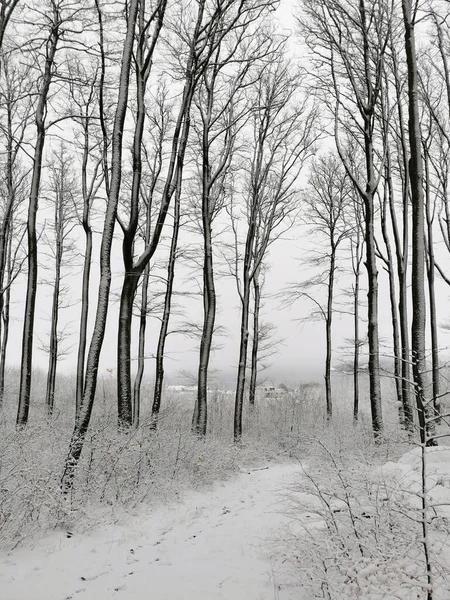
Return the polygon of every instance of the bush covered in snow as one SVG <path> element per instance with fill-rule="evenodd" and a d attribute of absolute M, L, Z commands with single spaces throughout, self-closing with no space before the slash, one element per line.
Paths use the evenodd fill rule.
<path fill-rule="evenodd" d="M 59 391 L 59 400 L 53 420 L 49 422 L 38 392 L 32 407 L 32 417 L 26 431 L 16 431 L 14 404 L 6 401 L 0 425 L 0 546 L 10 548 L 54 528 L 81 529 L 118 518 L 123 511 L 131 511 L 143 504 L 149 505 L 176 500 L 186 488 L 199 488 L 236 472 L 242 465 L 259 464 L 276 456 L 281 461 L 324 426 L 324 421 L 320 416 L 322 403 L 308 393 L 287 395 L 283 402 L 261 401 L 251 412 L 247 410 L 245 416 L 245 441 L 238 449 L 232 442 L 233 397 L 218 391 L 210 395 L 208 434 L 205 440 L 199 440 L 190 433 L 194 395 L 181 396 L 166 394 L 157 432 L 151 430 L 148 405 L 144 403 L 142 423 L 138 429 L 123 433 L 117 432 L 117 421 L 112 381 L 101 380 L 93 417 L 76 475 L 74 491 L 70 507 L 60 493 L 60 482 L 73 424 L 73 391 L 70 380 Z"/>
<path fill-rule="evenodd" d="M 380 449 L 374 446 L 356 454 L 338 443 L 317 443 L 315 454 L 304 473 L 307 484 L 290 493 L 290 511 L 294 519 L 286 536 L 288 547 L 286 554 L 295 565 L 297 583 L 313 597 L 334 600 L 361 598 L 365 600 L 401 600 L 426 599 L 428 595 L 427 573 L 422 524 L 422 467 L 421 448 L 411 449 L 396 462 L 391 461 L 381 466 Z M 426 448 L 427 467 L 426 494 L 428 507 L 425 515 L 429 537 L 427 544 L 433 576 L 432 600 L 448 600 L 450 596 L 450 447 Z"/>

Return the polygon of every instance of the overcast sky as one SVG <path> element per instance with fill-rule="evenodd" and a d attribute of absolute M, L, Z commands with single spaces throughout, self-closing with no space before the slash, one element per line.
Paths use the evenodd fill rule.
<path fill-rule="evenodd" d="M 308 245 L 317 241 L 314 237 L 308 237 L 305 227 L 297 226 L 287 233 L 287 239 L 281 239 L 272 246 L 268 262 L 267 286 L 262 318 L 276 325 L 275 337 L 283 341 L 276 346 L 277 351 L 271 360 L 272 366 L 267 374 L 277 383 L 283 381 L 292 383 L 322 379 L 325 346 L 323 322 L 306 319 L 312 307 L 307 300 L 299 302 L 291 308 L 281 308 L 279 300 L 270 297 L 291 282 L 303 280 L 307 273 L 301 261 L 307 253 Z M 234 280 L 220 276 L 218 282 L 218 325 L 225 328 L 227 335 L 215 339 L 222 347 L 214 352 L 213 365 L 219 379 L 232 383 L 238 357 L 239 301 Z M 169 381 L 174 381 L 181 371 L 195 372 L 197 367 L 197 341 L 175 334 L 170 336 L 167 349 L 166 371 Z M 63 311 L 61 325 L 68 324 L 68 331 L 74 332 L 67 343 L 73 345 L 72 353 L 61 363 L 60 368 L 66 372 L 74 370 L 76 361 L 77 325 L 79 318 L 79 279 L 72 274 L 69 281 L 73 306 Z M 38 296 L 36 329 L 37 335 L 34 365 L 46 370 L 48 358 L 40 349 L 39 337 L 44 343 L 50 326 L 46 319 L 50 311 L 52 287 L 40 287 Z M 14 288 L 13 299 L 13 319 L 9 355 L 16 366 L 20 360 L 25 285 L 23 276 Z M 116 369 L 117 300 L 111 305 L 101 363 L 100 374 L 106 373 L 106 369 Z M 345 350 L 338 350 L 352 334 L 352 317 L 335 312 L 334 323 L 335 367 L 339 358 L 345 358 Z M 387 277 L 380 267 L 380 335 L 390 341 L 390 312 L 387 288 Z M 174 327 L 179 320 L 201 321 L 201 304 L 199 299 L 178 298 L 177 302 L 182 314 L 173 320 Z M 113 290 L 118 293 L 122 278 L 122 263 L 119 243 L 115 244 L 113 264 L 114 269 Z M 445 320 L 449 294 L 447 285 L 437 282 L 440 323 Z M 192 277 L 192 272 L 179 264 L 176 276 L 176 290 L 191 290 L 186 282 Z M 92 287 L 91 318 L 95 310 L 98 261 L 98 237 L 96 238 Z M 147 351 L 150 356 L 155 349 L 159 322 L 151 319 L 147 339 Z M 287 27 L 293 24 L 289 1 L 284 0 L 280 14 L 281 22 Z M 349 284 L 349 279 L 343 272 L 338 275 L 338 291 L 343 292 Z M 52 273 L 41 270 L 49 259 L 40 254 L 41 276 L 50 277 Z M 153 377 L 154 360 L 149 357 L 145 376 Z M 441 347 L 449 346 L 448 334 L 441 329 Z M 56 141 L 49 135 L 47 142 L 47 152 Z M 438 245 L 437 252 L 443 261 L 448 260 Z M 79 230 L 80 245 L 82 249 L 83 239 Z M 181 240 L 182 244 L 187 241 L 185 233 Z"/>

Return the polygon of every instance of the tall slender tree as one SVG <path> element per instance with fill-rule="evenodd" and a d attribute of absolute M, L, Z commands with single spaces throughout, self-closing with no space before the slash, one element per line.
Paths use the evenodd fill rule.
<path fill-rule="evenodd" d="M 386 151 L 385 177 L 387 182 L 389 217 L 394 243 L 398 285 L 398 307 L 401 353 L 401 413 L 402 423 L 406 430 L 412 432 L 414 423 L 411 399 L 411 366 L 408 297 L 409 238 L 410 226 L 409 218 L 410 210 L 410 196 L 408 163 L 409 157 L 404 111 L 407 104 L 403 88 L 404 72 L 400 65 L 401 52 L 399 47 L 401 40 L 391 32 L 389 43 L 390 55 L 390 65 L 385 74 L 382 99 L 386 113 L 383 118 L 383 126 L 386 143 L 388 144 Z M 401 182 L 401 203 L 396 201 L 396 190 L 395 179 Z M 390 108 L 390 96 L 395 97 L 396 116 Z M 391 151 L 390 135 L 393 137 L 395 152 Z M 395 93 L 392 93 L 390 79 L 392 79 Z"/>
<path fill-rule="evenodd" d="M 324 251 L 314 249 L 313 263 L 322 267 L 326 265 L 326 269 L 321 271 L 320 282 L 326 286 L 326 306 L 324 311 L 326 346 L 325 371 L 326 412 L 328 421 L 332 419 L 332 397 L 331 380 L 332 358 L 332 326 L 334 307 L 336 275 L 338 271 L 338 252 L 343 242 L 350 234 L 350 228 L 347 222 L 348 218 L 348 209 L 352 199 L 353 185 L 345 172 L 338 157 L 332 154 L 315 158 L 310 168 L 311 173 L 307 190 L 304 196 L 303 204 L 304 208 L 303 218 L 307 225 L 311 226 L 311 231 L 325 239 Z"/>
<path fill-rule="evenodd" d="M 104 338 L 111 283 L 111 252 L 122 174 L 123 130 L 127 109 L 130 74 L 136 23 L 138 11 L 139 0 L 131 0 L 128 6 L 127 25 L 126 34 L 123 43 L 122 59 L 119 80 L 119 86 L 111 144 L 112 150 L 109 192 L 104 222 L 100 256 L 100 276 L 96 317 L 86 365 L 83 397 L 80 412 L 73 431 L 62 477 L 62 488 L 64 493 L 68 493 L 72 489 L 77 464 L 80 458 L 93 407 L 97 382 L 99 361 Z"/>
<path fill-rule="evenodd" d="M 366 264 L 368 283 L 368 327 L 370 395 L 373 433 L 377 438 L 383 429 L 379 355 L 378 298 L 378 275 L 375 239 L 375 200 L 377 188 L 383 172 L 383 141 L 380 129 L 380 98 L 386 52 L 392 25 L 392 5 L 382 0 L 371 2 L 360 0 L 356 3 L 348 1 L 305 0 L 303 4 L 303 16 L 299 19 L 308 44 L 314 54 L 311 58 L 315 68 L 316 88 L 334 123 L 334 136 L 340 157 L 364 204 Z M 352 166 L 351 158 L 346 151 L 349 141 L 362 148 L 364 159 L 364 173 L 362 177 Z"/>
<path fill-rule="evenodd" d="M 227 43 L 217 45 L 213 59 L 201 78 L 195 102 L 200 116 L 200 126 L 197 133 L 201 156 L 198 167 L 200 175 L 201 201 L 197 211 L 201 213 L 200 226 L 203 238 L 203 320 L 200 344 L 197 386 L 197 395 L 192 424 L 193 430 L 202 436 L 206 434 L 208 373 L 216 315 L 217 302 L 215 285 L 213 249 L 213 225 L 229 196 L 234 166 L 233 162 L 236 152 L 237 137 L 248 119 L 249 112 L 244 92 L 254 75 L 254 64 L 269 60 L 272 44 L 268 35 L 257 31 L 253 28 L 242 29 Z"/>
<path fill-rule="evenodd" d="M 18 213 L 20 205 L 24 202 L 29 183 L 27 169 L 22 160 L 21 152 L 26 134 L 33 118 L 33 111 L 31 94 L 32 86 L 30 75 L 30 64 L 20 64 L 13 51 L 0 60 L 0 126 L 1 140 L 0 163 L 1 167 L 0 190 L 1 207 L 0 220 L 0 313 L 3 317 L 0 321 L 1 353 L 3 359 L 0 364 L 0 404 L 3 398 L 5 381 L 4 377 L 9 325 L 9 306 L 11 287 L 17 262 L 13 259 L 16 253 L 15 246 L 21 235 L 17 238 L 14 228 L 18 223 Z"/>
<path fill-rule="evenodd" d="M 191 108 L 194 94 L 199 81 L 215 53 L 216 49 L 227 37 L 237 31 L 243 30 L 266 14 L 273 5 L 272 1 L 260 3 L 256 0 L 246 3 L 237 4 L 232 0 L 221 0 L 212 10 L 208 0 L 201 0 L 198 4 L 197 11 L 189 23 L 177 23 L 174 40 L 170 42 L 176 50 L 183 76 L 184 85 L 177 117 L 171 138 L 171 147 L 159 209 L 150 243 L 142 251 L 139 257 L 126 265 L 119 312 L 118 379 L 119 423 L 127 428 L 131 423 L 131 342 L 132 306 L 138 282 L 146 266 L 153 257 L 158 246 L 165 221 L 172 199 L 177 190 L 180 194 L 185 157 L 191 123 Z M 180 31 L 187 32 L 187 35 L 180 35 Z M 181 43 L 181 47 L 176 46 Z"/>
<path fill-rule="evenodd" d="M 146 214 L 146 220 L 141 233 L 145 247 L 150 244 L 152 235 L 153 212 L 155 208 L 154 198 L 163 166 L 164 144 L 169 137 L 170 129 L 172 125 L 172 109 L 167 97 L 167 88 L 163 85 L 158 91 L 156 97 L 156 110 L 149 115 L 149 132 L 151 139 L 151 151 L 145 149 L 146 179 L 146 184 L 143 188 L 142 193 Z M 133 426 L 138 427 L 140 417 L 141 389 L 145 366 L 145 356 L 147 321 L 149 305 L 150 261 L 143 271 L 141 290 L 141 299 L 139 315 L 138 364 L 133 391 Z M 159 381 L 156 377 L 152 407 L 152 427 L 156 428 L 161 401 L 162 387 L 162 379 L 160 376 Z M 164 356 L 164 348 L 162 348 L 162 356 Z M 158 373 L 158 365 L 155 372 Z"/>
<path fill-rule="evenodd" d="M 87 85 L 78 88 L 74 86 L 71 91 L 72 99 L 77 113 L 83 117 L 75 120 L 77 125 L 76 130 L 81 158 L 81 186 L 82 206 L 81 210 L 75 203 L 75 209 L 78 215 L 78 219 L 83 229 L 85 237 L 85 243 L 82 273 L 80 319 L 76 374 L 76 420 L 80 412 L 83 393 L 89 309 L 89 290 L 91 278 L 92 255 L 93 249 L 93 230 L 91 222 L 92 206 L 101 186 L 104 181 L 104 173 L 101 167 L 103 158 L 100 149 L 101 142 L 99 132 L 96 131 L 96 111 L 95 107 L 97 98 L 96 89 L 97 81 L 96 72 L 92 77 L 78 69 L 78 81 L 88 81 Z"/>
<path fill-rule="evenodd" d="M 353 419 L 354 423 L 358 423 L 359 415 L 360 387 L 360 357 L 363 341 L 360 334 L 360 298 L 362 267 L 364 252 L 364 230 L 362 210 L 362 206 L 356 191 L 353 192 L 354 225 L 352 233 L 350 237 L 350 249 L 351 265 L 353 277 L 352 289 L 353 309 L 353 359 L 352 363 L 353 369 Z"/>
<path fill-rule="evenodd" d="M 423 144 L 425 177 L 424 181 L 425 185 L 426 236 L 426 266 L 429 310 L 429 319 L 431 339 L 433 407 L 436 416 L 440 411 L 440 381 L 441 375 L 440 370 L 439 347 L 436 294 L 435 291 L 435 275 L 436 271 L 435 262 L 434 235 L 434 229 L 437 201 L 437 195 L 432 194 L 430 168 L 430 143 L 429 139 L 424 139 Z"/>
<path fill-rule="evenodd" d="M 147 14 L 145 2 L 139 2 L 138 17 L 138 42 L 134 56 L 136 85 L 136 114 L 132 148 L 132 180 L 129 205 L 127 206 L 128 216 L 127 222 L 118 216 L 118 220 L 123 232 L 122 253 L 125 272 L 122 288 L 119 312 L 118 345 L 118 415 L 119 427 L 129 427 L 132 423 L 131 373 L 129 350 L 131 346 L 131 323 L 134 300 L 139 279 L 142 271 L 134 272 L 134 262 L 135 242 L 139 225 L 139 216 L 141 195 L 143 139 L 147 114 L 145 102 L 146 90 L 153 64 L 154 54 L 163 24 L 167 4 L 167 0 L 158 0 L 156 7 L 152 7 Z"/>
<path fill-rule="evenodd" d="M 18 409 L 16 422 L 18 427 L 27 426 L 30 403 L 34 333 L 35 310 L 37 287 L 38 261 L 37 252 L 37 215 L 41 181 L 44 146 L 47 130 L 47 105 L 50 88 L 54 75 L 55 59 L 62 31 L 63 24 L 61 3 L 57 0 L 50 0 L 50 9 L 46 17 L 47 38 L 45 44 L 45 56 L 42 75 L 40 82 L 35 118 L 36 135 L 34 148 L 32 176 L 29 198 L 27 227 L 28 255 L 27 287 L 26 292 L 22 342 L 22 355 L 20 369 L 20 384 Z"/>
<path fill-rule="evenodd" d="M 237 211 L 239 207 L 231 205 L 229 210 L 235 239 L 234 248 L 234 257 L 230 259 L 231 272 L 235 275 L 241 306 L 241 317 L 238 368 L 235 401 L 234 426 L 234 440 L 240 442 L 242 435 L 242 422 L 248 353 L 250 304 L 252 283 L 270 246 L 289 226 L 289 218 L 298 208 L 297 180 L 305 159 L 311 154 L 315 139 L 315 112 L 304 97 L 299 96 L 300 80 L 298 74 L 289 71 L 281 56 L 273 59 L 268 67 L 263 69 L 253 89 L 252 142 L 245 163 L 243 177 L 243 213 L 246 219 L 246 227 L 241 256 L 240 251 Z"/>
<path fill-rule="evenodd" d="M 412 304 L 413 315 L 411 335 L 412 367 L 421 443 L 434 445 L 435 441 L 432 435 L 432 423 L 425 412 L 430 406 L 427 400 L 426 329 L 425 270 L 425 230 L 422 143 L 419 104 L 419 78 L 415 40 L 415 29 L 417 14 L 417 5 L 413 6 L 410 0 L 402 0 L 402 6 L 405 40 L 405 49 L 408 75 L 409 143 L 410 153 L 409 168 L 412 208 Z"/>
<path fill-rule="evenodd" d="M 67 301 L 68 288 L 64 283 L 65 274 L 64 269 L 73 256 L 74 242 L 72 235 L 75 224 L 75 216 L 74 207 L 75 203 L 74 190 L 76 186 L 72 160 L 62 143 L 58 152 L 53 152 L 50 179 L 50 208 L 53 212 L 51 225 L 44 234 L 48 249 L 48 255 L 54 266 L 54 276 L 51 283 L 53 289 L 52 293 L 49 342 L 47 349 L 49 356 L 46 393 L 46 401 L 47 413 L 49 417 L 53 417 L 55 397 L 57 368 L 59 360 L 65 351 L 61 346 L 61 342 L 64 336 L 59 327 L 60 310 Z"/>

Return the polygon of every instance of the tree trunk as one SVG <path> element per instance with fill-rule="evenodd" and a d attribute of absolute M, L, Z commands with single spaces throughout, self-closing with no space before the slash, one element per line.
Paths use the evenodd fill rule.
<path fill-rule="evenodd" d="M 251 267 L 253 260 L 256 232 L 256 224 L 258 204 L 258 197 L 259 191 L 258 186 L 254 186 L 251 200 L 249 226 L 247 233 L 244 255 L 243 274 L 243 288 L 241 296 L 241 320 L 240 335 L 239 358 L 237 379 L 235 401 L 234 424 L 234 442 L 239 443 L 242 437 L 242 418 L 246 376 L 249 329 L 250 296 L 251 276 Z M 263 142 L 260 142 L 260 146 L 257 151 L 257 160 L 255 172 L 260 172 L 263 149 Z M 260 266 L 255 264 L 256 271 Z"/>
<path fill-rule="evenodd" d="M 141 388 L 145 366 L 145 348 L 147 320 L 148 298 L 148 292 L 150 269 L 149 265 L 147 265 L 144 271 L 141 287 L 141 302 L 138 347 L 138 366 L 133 389 L 133 398 L 132 423 L 134 428 L 138 428 L 140 421 L 141 393 Z"/>
<path fill-rule="evenodd" d="M 81 294 L 81 307 L 79 336 L 76 373 L 76 395 L 75 420 L 77 421 L 80 413 L 83 394 L 85 364 L 87 340 L 87 333 L 89 310 L 89 292 L 93 244 L 93 237 L 92 228 L 90 224 L 90 204 L 91 198 L 88 192 L 87 179 L 87 167 L 89 152 L 89 122 L 86 118 L 84 125 L 84 131 L 85 141 L 83 154 L 82 173 L 83 213 L 82 221 L 82 225 L 85 235 L 85 247 Z"/>
<path fill-rule="evenodd" d="M 372 175 L 369 179 L 367 194 L 365 201 L 365 232 L 366 254 L 366 265 L 368 281 L 368 329 L 369 359 L 368 363 L 370 386 L 370 399 L 372 419 L 372 429 L 376 438 L 383 430 L 379 360 L 378 308 L 378 274 L 376 262 L 376 254 L 374 228 L 374 199 L 372 187 L 374 180 L 373 166 L 369 158 L 371 166 L 370 168 Z M 372 153 L 371 142 L 369 142 L 370 149 L 368 153 Z"/>
<path fill-rule="evenodd" d="M 434 211 L 430 195 L 429 166 L 427 152 L 425 152 L 425 178 L 426 200 L 427 243 L 426 259 L 430 315 L 430 325 L 432 349 L 432 368 L 433 400 L 432 402 L 434 414 L 440 414 L 440 376 L 439 349 L 435 287 L 435 267 L 434 244 L 433 228 L 434 218 Z"/>
<path fill-rule="evenodd" d="M 360 282 L 360 273 L 359 264 L 357 263 L 357 269 L 355 274 L 354 295 L 354 340 L 353 363 L 353 419 L 355 423 L 358 421 L 359 415 L 359 366 L 360 348 L 359 325 L 359 304 Z M 358 247 L 357 248 L 356 252 L 359 252 Z"/>
<path fill-rule="evenodd" d="M 414 425 L 413 412 L 411 398 L 411 363 L 409 333 L 408 304 L 408 283 L 407 278 L 409 234 L 409 177 L 407 144 L 402 104 L 402 87 L 403 83 L 399 78 L 396 55 L 393 51 L 392 56 L 393 71 L 396 94 L 399 129 L 399 137 L 400 147 L 398 153 L 401 157 L 400 170 L 402 174 L 402 239 L 398 231 L 396 212 L 393 193 L 389 197 L 391 221 L 395 243 L 397 263 L 397 269 L 399 284 L 399 307 L 401 350 L 402 405 L 405 430 L 412 432 Z"/>
<path fill-rule="evenodd" d="M 261 287 L 259 279 L 259 269 L 257 269 L 253 279 L 254 304 L 253 323 L 253 331 L 251 355 L 251 368 L 249 390 L 249 405 L 254 407 L 255 403 L 257 382 L 258 368 L 260 333 L 260 318 L 261 296 Z"/>
<path fill-rule="evenodd" d="M 194 71 L 196 44 L 192 42 L 186 70 L 186 79 L 183 92 L 183 97 L 173 136 L 168 171 L 162 197 L 161 204 L 152 238 L 137 261 L 133 260 L 134 239 L 138 224 L 139 207 L 138 202 L 141 191 L 140 187 L 142 166 L 142 135 L 145 118 L 144 93 L 149 71 L 143 72 L 138 77 L 138 116 L 133 143 L 133 178 L 131 211 L 128 228 L 124 229 L 123 258 L 126 273 L 133 273 L 134 277 L 138 279 L 153 256 L 157 248 L 173 194 L 180 195 L 185 153 L 190 127 L 190 109 L 196 82 Z M 131 335 L 124 333 L 118 344 L 118 387 L 120 391 L 117 401 L 125 406 L 119 408 L 119 413 L 130 413 L 130 420 L 127 424 L 131 425 L 132 404 L 131 391 L 130 354 L 130 346 L 125 347 L 124 343 L 126 338 L 131 342 Z M 195 32 L 192 40 L 197 40 L 203 16 L 204 0 L 199 4 Z M 151 43 L 155 43 L 162 25 L 163 12 Z M 158 369 L 162 366 L 157 364 L 157 379 L 164 375 Z M 149 51 L 147 68 L 151 66 L 151 52 Z M 119 320 L 123 318 L 122 328 L 125 324 L 125 318 L 119 315 Z M 131 328 L 131 313 L 127 324 Z M 159 411 L 159 405 L 155 408 Z"/>
<path fill-rule="evenodd" d="M 36 224 L 40 187 L 43 154 L 46 131 L 45 121 L 47 110 L 47 100 L 51 82 L 54 61 L 60 34 L 60 15 L 58 9 L 54 8 L 52 27 L 47 43 L 47 49 L 46 60 L 35 118 L 37 136 L 33 160 L 32 178 L 28 210 L 27 229 L 28 251 L 28 267 L 22 345 L 22 353 L 20 369 L 20 382 L 18 412 L 16 422 L 19 428 L 27 426 L 30 403 L 32 367 L 32 356 L 34 336 L 34 325 L 38 267 L 37 256 L 37 241 Z"/>
<path fill-rule="evenodd" d="M 206 436 L 207 416 L 207 396 L 208 372 L 216 313 L 216 298 L 213 263 L 212 232 L 208 205 L 204 208 L 207 212 L 203 219 L 204 239 L 204 262 L 203 275 L 204 297 L 204 313 L 202 333 L 200 348 L 197 397 L 192 424 L 193 431 L 198 435 Z"/>
<path fill-rule="evenodd" d="M 142 168 L 142 146 L 144 129 L 146 117 L 145 94 L 150 69 L 144 66 L 144 17 L 145 7 L 144 3 L 139 3 L 139 28 L 140 42 L 137 47 L 136 56 L 136 69 L 137 105 L 136 120 L 132 148 L 132 180 L 129 221 L 127 226 L 123 230 L 123 240 L 122 249 L 124 269 L 124 275 L 119 312 L 117 381 L 118 385 L 118 423 L 119 429 L 131 427 L 133 422 L 133 405 L 131 391 L 131 333 L 134 301 L 139 279 L 142 271 L 134 271 L 134 249 L 139 220 L 139 202 L 141 194 Z"/>
<path fill-rule="evenodd" d="M 366 265 L 368 281 L 368 333 L 369 359 L 368 363 L 370 387 L 370 398 L 373 434 L 377 440 L 383 429 L 379 359 L 378 300 L 378 275 L 376 257 L 375 230 L 375 196 L 377 184 L 374 163 L 374 112 L 376 101 L 374 94 L 373 74 L 371 70 L 371 56 L 367 31 L 367 20 L 365 2 L 360 0 L 359 8 L 363 29 L 362 34 L 365 81 L 367 88 L 367 108 L 363 107 L 360 110 L 363 120 L 364 146 L 366 178 L 366 185 L 363 199 L 365 207 L 365 227 Z"/>
<path fill-rule="evenodd" d="M 117 365 L 118 403 L 118 427 L 123 430 L 132 426 L 131 378 L 131 330 L 134 301 L 139 280 L 139 276 L 135 271 L 125 272 L 122 288 L 119 311 L 118 340 L 118 361 Z"/>
<path fill-rule="evenodd" d="M 0 8 L 0 50 L 2 47 L 5 32 L 9 21 L 19 1 L 19 0 L 2 0 Z"/>
<path fill-rule="evenodd" d="M 178 242 L 180 222 L 181 181 L 175 196 L 174 211 L 174 220 L 167 275 L 167 283 L 164 301 L 164 305 L 156 355 L 156 365 L 154 395 L 152 410 L 152 428 L 156 430 L 161 403 L 164 378 L 164 362 L 165 346 L 168 334 L 173 294 L 173 287 L 178 246 Z"/>
<path fill-rule="evenodd" d="M 0 407 L 3 403 L 5 363 L 6 359 L 6 344 L 8 340 L 9 330 L 9 313 L 11 274 L 12 237 L 13 229 L 12 221 L 16 202 L 16 192 L 14 184 L 13 173 L 16 155 L 13 149 L 13 142 L 14 138 L 12 109 L 11 102 L 8 102 L 6 107 L 7 111 L 7 128 L 6 153 L 6 172 L 5 176 L 6 180 L 7 199 L 3 217 L 3 221 L 0 230 L 0 337 L 2 337 L 1 348 L 0 371 Z M 5 274 L 7 276 L 5 286 Z M 6 328 L 2 333 L 2 327 Z"/>
<path fill-rule="evenodd" d="M 207 423 L 207 396 L 208 372 L 216 314 L 216 297 L 214 275 L 212 238 L 212 230 L 213 210 L 211 194 L 212 190 L 211 182 L 212 176 L 212 169 L 210 161 L 210 132 L 212 117 L 214 94 L 214 74 L 212 80 L 207 88 L 207 97 L 206 108 L 202 117 L 203 124 L 202 139 L 202 208 L 203 250 L 203 323 L 200 344 L 197 390 L 197 395 L 192 422 L 192 429 L 195 434 L 202 436 L 206 435 Z M 213 72 L 217 77 L 217 72 Z"/>
<path fill-rule="evenodd" d="M 387 226 L 387 199 L 390 198 L 389 205 L 393 204 L 393 199 L 391 198 L 393 194 L 390 164 L 390 155 L 388 150 L 386 161 L 386 166 L 385 187 L 382 205 L 381 225 L 383 238 L 386 249 L 386 267 L 388 274 L 392 330 L 394 358 L 394 374 L 399 417 L 399 421 L 402 427 L 405 421 L 403 406 L 401 355 L 401 350 L 398 307 L 394 273 L 394 262 L 392 252 L 391 243 Z"/>
<path fill-rule="evenodd" d="M 83 225 L 85 232 L 85 248 L 81 297 L 81 309 L 79 337 L 76 376 L 76 406 L 75 419 L 77 420 L 80 414 L 83 395 L 85 358 L 86 354 L 88 317 L 89 313 L 89 295 L 90 275 L 92 259 L 92 249 L 93 245 L 92 236 L 92 230 L 89 224 Z"/>
<path fill-rule="evenodd" d="M 325 372 L 326 409 L 326 416 L 327 422 L 331 422 L 332 418 L 332 400 L 331 377 L 332 353 L 332 328 L 333 306 L 334 283 L 336 255 L 336 249 L 333 242 L 331 248 L 330 265 L 329 269 L 327 292 L 327 307 L 325 325 L 326 323 L 326 349 Z"/>
<path fill-rule="evenodd" d="M 421 443 L 428 444 L 433 443 L 432 437 L 433 429 L 427 421 L 426 409 L 427 405 L 426 398 L 427 385 L 426 376 L 426 321 L 425 278 L 424 208 L 423 181 L 423 169 L 421 149 L 421 136 L 418 91 L 418 71 L 416 58 L 414 22 L 410 0 L 402 0 L 402 7 L 405 32 L 405 46 L 408 74 L 409 126 L 409 135 L 410 155 L 409 170 L 412 206 L 412 303 L 413 313 L 411 341 L 412 345 L 412 366 Z M 427 596 L 431 600 L 431 590 Z"/>
<path fill-rule="evenodd" d="M 247 269 L 244 274 L 244 279 L 243 292 L 241 304 L 241 319 L 240 336 L 239 359 L 237 380 L 235 402 L 234 427 L 234 438 L 235 442 L 240 442 L 242 437 L 242 418 L 246 376 L 247 357 L 249 333 L 250 288 L 250 279 Z"/>
<path fill-rule="evenodd" d="M 141 302 L 139 328 L 138 349 L 138 365 L 133 390 L 132 423 L 134 428 L 138 428 L 140 422 L 141 406 L 141 389 L 145 367 L 145 351 L 148 307 L 148 291 L 150 276 L 150 262 L 144 267 L 141 289 Z M 152 217 L 151 212 L 153 195 L 157 180 L 161 167 L 161 161 L 155 171 L 154 178 L 150 187 L 150 195 L 147 201 L 147 208 L 145 232 L 145 246 L 149 246 L 151 239 L 151 227 Z"/>
<path fill-rule="evenodd" d="M 2 328 L 2 334 L 0 358 L 0 409 L 3 405 L 4 396 L 5 390 L 5 376 L 6 366 L 7 348 L 9 337 L 10 315 L 10 300 L 13 271 L 12 246 L 12 234 L 13 226 L 9 233 L 9 240 L 6 252 L 6 271 L 7 275 L 6 282 L 6 288 L 3 295 L 2 310 L 0 317 Z M 5 285 L 5 281 L 3 278 L 2 285 Z"/>
<path fill-rule="evenodd" d="M 80 458 L 92 411 L 97 383 L 99 362 L 105 331 L 109 301 L 111 278 L 111 252 L 118 201 L 121 186 L 123 139 L 123 131 L 127 106 L 131 63 L 137 12 L 139 0 L 130 0 L 128 7 L 127 33 L 124 43 L 119 83 L 119 91 L 112 138 L 112 157 L 110 187 L 105 217 L 100 254 L 100 277 L 97 309 L 93 332 L 86 365 L 84 390 L 80 414 L 73 432 L 62 478 L 62 488 L 64 493 L 69 493 L 72 488 L 77 465 Z"/>
<path fill-rule="evenodd" d="M 47 380 L 46 401 L 47 413 L 49 418 L 53 417 L 56 381 L 56 375 L 58 356 L 58 326 L 60 291 L 61 265 L 61 257 L 62 251 L 61 244 L 57 242 L 57 253 L 55 275 L 53 296 L 52 300 L 51 323 L 49 350 L 49 363 Z"/>

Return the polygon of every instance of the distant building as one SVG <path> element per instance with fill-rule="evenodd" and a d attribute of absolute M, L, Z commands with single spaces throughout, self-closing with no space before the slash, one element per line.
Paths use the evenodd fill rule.
<path fill-rule="evenodd" d="M 166 388 L 167 391 L 178 393 L 185 393 L 196 392 L 197 390 L 197 386 L 181 385 L 168 385 Z"/>
<path fill-rule="evenodd" d="M 281 388 L 278 388 L 274 386 L 259 386 L 257 389 L 257 393 L 258 397 L 262 398 L 271 399 L 276 399 L 284 397 L 286 393 L 285 389 Z"/>

